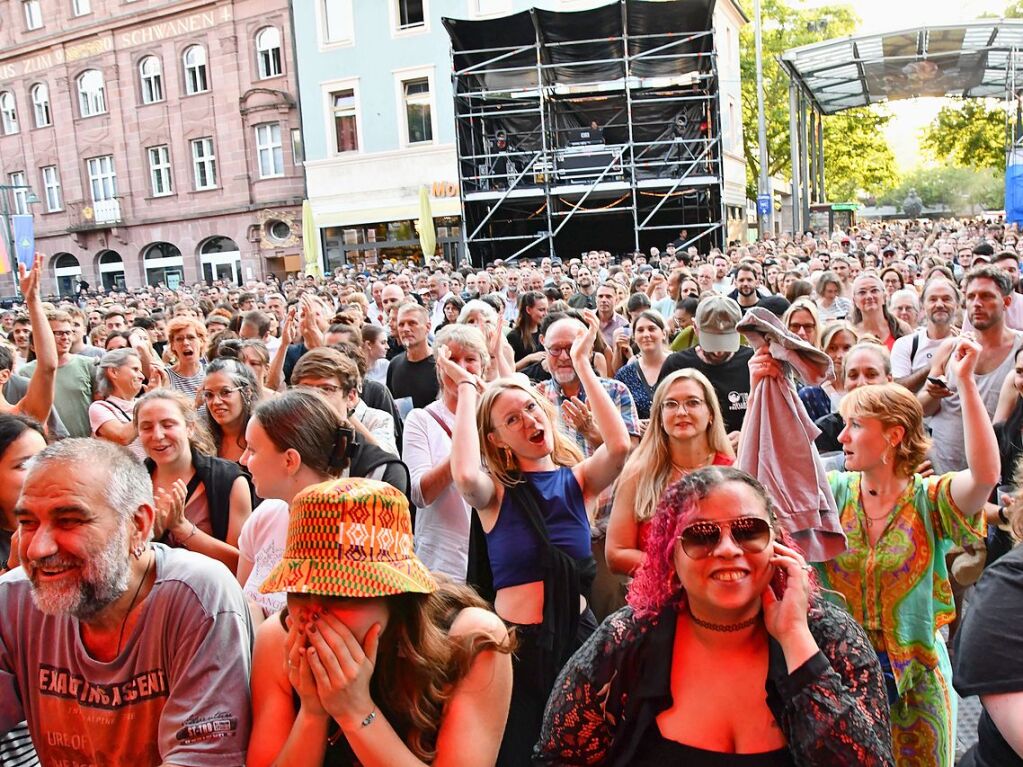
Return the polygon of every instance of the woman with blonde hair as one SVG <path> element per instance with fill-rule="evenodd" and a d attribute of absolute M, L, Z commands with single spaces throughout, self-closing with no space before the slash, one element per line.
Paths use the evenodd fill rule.
<path fill-rule="evenodd" d="M 911 392 L 896 384 L 870 384 L 850 390 L 841 401 L 841 412 L 846 424 L 839 437 L 845 456 L 846 471 L 827 474 L 848 543 L 846 551 L 830 561 L 814 564 L 828 595 L 841 601 L 867 632 L 885 675 L 891 707 L 893 750 L 897 764 L 951 767 L 955 758 L 956 698 L 952 690 L 949 657 L 939 630 L 956 616 L 944 554 L 953 546 L 980 545 L 986 535 L 982 507 L 999 479 L 1000 467 L 995 434 L 973 375 L 981 347 L 961 337 L 949 362 L 959 383 L 968 469 L 925 478 L 916 471 L 931 444 L 924 430 L 922 406 Z M 755 388 L 766 375 L 780 375 L 780 365 L 767 354 L 750 360 L 751 382 Z"/>
<path fill-rule="evenodd" d="M 570 349 L 557 349 L 559 355 L 568 351 L 603 443 L 591 456 L 582 460 L 578 447 L 561 432 L 553 405 L 521 378 L 498 379 L 481 394 L 481 378 L 453 363 L 446 348 L 437 351 L 437 370 L 455 383 L 457 402 L 450 468 L 454 482 L 465 501 L 477 510 L 486 539 L 495 593 L 495 611 L 506 623 L 517 626 L 520 645 L 515 659 L 512 704 L 499 761 L 501 765 L 529 765 L 531 749 L 539 734 L 543 711 L 558 671 L 596 626 L 586 601 L 596 569 L 592 554 L 588 509 L 621 471 L 630 450 L 630 439 L 620 412 L 594 371 L 590 356 L 600 327 L 595 314 L 586 311 L 588 325 L 566 326 L 564 335 L 573 338 Z"/>
<path fill-rule="evenodd" d="M 859 336 L 872 335 L 890 351 L 896 339 L 913 331 L 911 328 L 891 314 L 887 306 L 884 283 L 875 273 L 864 273 L 855 278 L 852 285 L 853 309 L 849 319 Z"/>
<path fill-rule="evenodd" d="M 810 418 L 815 421 L 837 411 L 838 406 L 845 391 L 843 366 L 846 355 L 857 343 L 857 336 L 855 330 L 847 321 L 835 321 L 824 326 L 820 338 L 820 346 L 832 361 L 835 377 L 833 381 L 826 381 L 818 386 L 804 386 L 798 390 L 798 394 Z"/>
<path fill-rule="evenodd" d="M 816 348 L 820 348 L 821 323 L 817 305 L 808 297 L 804 296 L 796 299 L 785 312 L 782 318 L 783 325 L 791 332 Z"/>
<path fill-rule="evenodd" d="M 671 373 L 657 388 L 651 408 L 649 425 L 638 446 L 629 459 L 618 481 L 607 531 L 606 556 L 610 571 L 624 575 L 632 575 L 643 561 L 647 531 L 661 497 L 667 488 L 689 472 L 710 465 L 732 465 L 736 457 L 728 439 L 715 390 L 709 380 L 698 370 L 688 368 Z"/>
<path fill-rule="evenodd" d="M 478 299 L 468 301 L 458 315 L 457 323 L 470 325 L 479 329 L 487 342 L 487 347 L 492 363 L 488 372 L 489 380 L 513 374 L 515 370 L 514 352 L 504 336 L 501 318 L 491 305 Z"/>

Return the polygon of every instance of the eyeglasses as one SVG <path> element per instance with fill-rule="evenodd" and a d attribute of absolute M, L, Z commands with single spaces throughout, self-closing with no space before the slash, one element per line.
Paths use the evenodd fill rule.
<path fill-rule="evenodd" d="M 702 408 L 705 404 L 704 400 L 694 397 L 679 401 L 670 399 L 663 402 L 662 409 L 666 412 L 673 413 L 680 409 L 686 413 L 694 412 Z"/>
<path fill-rule="evenodd" d="M 507 417 L 502 425 L 509 429 L 522 429 L 526 421 L 522 414 L 528 414 L 534 421 L 538 419 L 540 407 L 537 402 L 530 402 L 518 413 L 511 414 Z"/>
<path fill-rule="evenodd" d="M 547 354 L 553 357 L 558 357 L 562 355 L 568 355 L 571 349 L 571 345 L 568 346 L 546 347 Z"/>
<path fill-rule="evenodd" d="M 870 289 L 860 290 L 855 293 L 855 297 L 859 298 L 863 298 L 869 296 L 876 296 L 880 294 L 881 290 L 875 287 Z"/>
<path fill-rule="evenodd" d="M 202 392 L 202 397 L 205 402 L 210 402 L 217 400 L 225 401 L 233 394 L 240 391 L 243 387 L 239 386 L 234 387 L 226 387 L 218 391 L 204 390 Z"/>
<path fill-rule="evenodd" d="M 332 395 L 345 391 L 344 387 L 331 384 L 299 384 L 300 388 L 313 389 L 317 389 L 325 394 Z"/>
<path fill-rule="evenodd" d="M 723 527 L 728 527 L 730 536 L 735 544 L 748 553 L 758 553 L 764 551 L 771 539 L 771 527 L 768 521 L 759 517 L 743 517 L 725 521 L 699 521 L 685 528 L 678 537 L 684 552 L 689 558 L 696 560 L 707 558 L 716 550 L 721 540 Z"/>

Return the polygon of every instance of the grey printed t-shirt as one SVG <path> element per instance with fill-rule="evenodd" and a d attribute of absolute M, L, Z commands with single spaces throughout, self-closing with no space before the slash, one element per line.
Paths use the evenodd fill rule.
<path fill-rule="evenodd" d="M 240 586 L 222 564 L 204 556 L 154 543 L 156 579 L 135 627 L 117 658 L 107 664 L 90 657 L 81 640 L 79 621 L 67 615 L 49 616 L 36 609 L 30 585 L 21 567 L 0 578 L 0 733 L 26 719 L 41 762 L 58 767 L 146 767 L 169 763 L 190 767 L 244 764 L 251 724 L 249 688 L 252 634 L 250 618 Z"/>

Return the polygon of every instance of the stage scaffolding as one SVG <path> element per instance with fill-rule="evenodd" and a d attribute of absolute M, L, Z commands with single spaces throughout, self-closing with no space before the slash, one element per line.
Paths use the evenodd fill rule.
<path fill-rule="evenodd" d="M 638 250 L 678 239 L 703 251 L 723 243 L 725 219 L 717 71 L 710 19 L 713 3 L 621 1 L 591 11 L 562 13 L 533 10 L 487 22 L 444 20 L 452 39 L 453 94 L 464 237 L 467 251 L 476 263 L 527 256 L 572 256 L 596 247 L 616 251 Z"/>

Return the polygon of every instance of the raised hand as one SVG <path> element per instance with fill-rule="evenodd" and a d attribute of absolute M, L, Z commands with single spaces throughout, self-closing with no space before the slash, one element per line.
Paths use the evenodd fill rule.
<path fill-rule="evenodd" d="M 574 341 L 570 350 L 570 357 L 578 370 L 583 363 L 589 363 L 592 353 L 596 336 L 599 331 L 599 321 L 595 313 L 591 310 L 583 310 L 583 316 L 587 325 L 586 332 L 578 335 Z"/>
<path fill-rule="evenodd" d="M 22 294 L 27 302 L 31 300 L 40 300 L 39 292 L 40 278 L 43 259 L 42 254 L 36 253 L 31 270 L 27 270 L 22 262 L 18 262 L 19 283 L 19 287 Z"/>
<path fill-rule="evenodd" d="M 979 345 L 969 334 L 961 335 L 952 352 L 949 364 L 955 374 L 957 381 L 962 381 L 973 377 L 981 349 Z"/>

